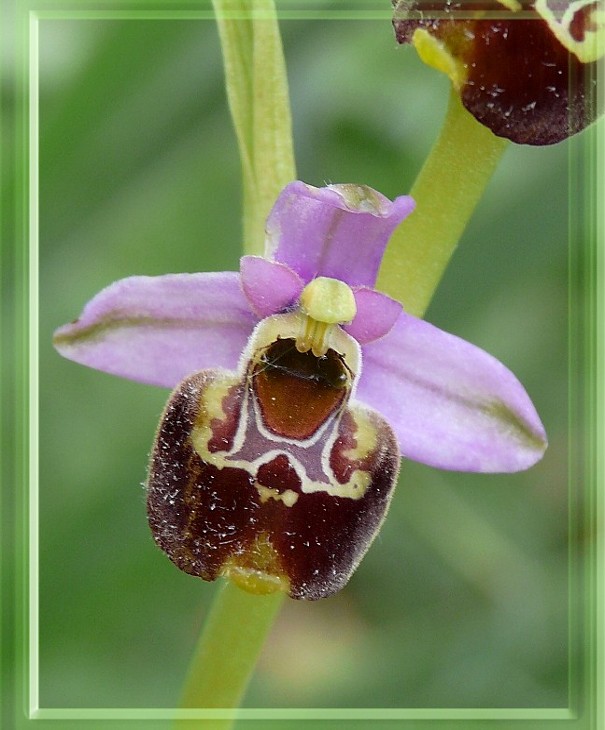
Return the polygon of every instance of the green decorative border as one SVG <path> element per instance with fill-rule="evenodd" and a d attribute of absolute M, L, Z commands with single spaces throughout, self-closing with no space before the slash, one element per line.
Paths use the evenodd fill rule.
<path fill-rule="evenodd" d="M 222 719 L 312 721 L 391 721 L 394 726 L 422 728 L 440 724 L 458 728 L 491 726 L 540 729 L 551 720 L 560 728 L 596 730 L 604 727 L 604 583 L 605 567 L 603 466 L 605 457 L 603 446 L 605 295 L 605 228 L 602 202 L 605 198 L 605 141 L 602 122 L 570 143 L 569 243 L 570 247 L 570 430 L 572 434 L 569 483 L 570 525 L 570 663 L 569 708 L 479 709 L 255 709 L 233 710 L 117 709 L 39 709 L 37 689 L 38 589 L 37 537 L 38 521 L 38 221 L 37 34 L 39 19 L 212 19 L 210 2 L 155 2 L 141 8 L 137 2 L 64 2 L 2 2 L 2 30 L 15 40 L 15 63 L 2 65 L 2 81 L 16 91 L 16 115 L 4 118 L 0 155 L 3 197 L 0 202 L 2 316 L 2 413 L 0 431 L 2 447 L 0 519 L 2 546 L 0 596 L 2 600 L 2 621 L 0 625 L 2 682 L 1 727 L 10 730 L 47 722 L 54 728 L 90 725 L 115 728 L 118 719 L 133 727 L 165 727 L 168 720 L 208 720 L 202 727 L 219 726 Z M 279 1 L 280 18 L 288 19 L 323 19 L 390 20 L 389 4 L 383 0 L 339 3 L 337 8 L 325 8 L 325 2 Z M 593 536 L 581 554 L 578 547 L 578 534 Z M 577 484 L 584 486 L 585 494 L 578 494 Z"/>

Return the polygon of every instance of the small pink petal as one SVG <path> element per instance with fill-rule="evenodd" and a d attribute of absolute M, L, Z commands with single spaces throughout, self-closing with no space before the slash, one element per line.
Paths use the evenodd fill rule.
<path fill-rule="evenodd" d="M 273 261 L 257 256 L 244 256 L 240 263 L 241 278 L 243 290 L 253 311 L 261 318 L 278 313 L 288 308 L 298 300 L 304 286 L 304 282 L 297 273 L 285 264 Z"/>
<path fill-rule="evenodd" d="M 366 287 L 361 287 L 354 290 L 354 294 L 357 307 L 357 314 L 352 323 L 343 328 L 362 345 L 376 340 L 386 335 L 393 327 L 403 310 L 402 306 L 399 302 L 380 292 Z"/>

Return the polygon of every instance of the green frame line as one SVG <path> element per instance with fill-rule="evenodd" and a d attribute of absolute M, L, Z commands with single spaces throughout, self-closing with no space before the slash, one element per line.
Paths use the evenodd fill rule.
<path fill-rule="evenodd" d="M 603 701 L 597 691 L 603 686 L 604 638 L 603 615 L 605 607 L 604 591 L 605 545 L 603 533 L 604 500 L 603 475 L 605 458 L 603 450 L 605 296 L 604 215 L 595 202 L 604 197 L 605 147 L 602 124 L 571 144 L 570 211 L 570 307 L 577 307 L 577 278 L 588 278 L 590 296 L 570 318 L 570 433 L 580 420 L 590 430 L 588 447 L 579 456 L 576 451 L 582 444 L 570 443 L 570 680 L 570 708 L 444 708 L 440 709 L 374 708 L 307 709 L 263 708 L 232 710 L 181 710 L 166 708 L 40 708 L 38 688 L 38 517 L 39 513 L 38 490 L 38 313 L 40 305 L 38 291 L 38 33 L 40 20 L 64 19 L 121 20 L 214 20 L 212 10 L 116 9 L 111 2 L 107 10 L 97 9 L 45 9 L 39 1 L 35 10 L 25 10 L 20 19 L 27 24 L 27 69 L 22 88 L 27 90 L 22 109 L 29 122 L 27 135 L 17 120 L 16 135 L 25 134 L 30 184 L 17 180 L 18 191 L 29 194 L 29 211 L 21 226 L 28 229 L 29 247 L 27 252 L 16 249 L 14 264 L 16 281 L 22 276 L 29 332 L 25 343 L 29 348 L 28 369 L 29 391 L 21 394 L 23 414 L 16 413 L 16 455 L 27 424 L 18 419 L 28 419 L 28 499 L 21 524 L 27 527 L 28 566 L 16 566 L 27 571 L 27 597 L 15 593 L 17 613 L 23 600 L 29 609 L 29 619 L 16 639 L 16 653 L 25 645 L 29 679 L 25 695 L 15 701 L 15 713 L 19 712 L 26 696 L 31 721 L 123 720 L 224 719 L 326 720 L 489 721 L 533 721 L 541 728 L 544 721 L 569 722 L 569 727 L 597 728 L 604 719 Z M 350 7 L 337 10 L 288 8 L 287 1 L 279 14 L 282 20 L 386 20 L 391 12 Z M 580 555 L 573 543 L 579 529 L 587 529 L 596 536 L 588 555 Z M 581 477 L 588 501 L 581 510 L 572 489 L 577 477 Z M 571 586 L 584 588 L 591 600 L 577 603 Z M 579 231 L 587 235 L 592 243 L 587 258 L 582 252 L 585 242 L 578 239 Z M 16 457 L 15 476 L 25 477 L 26 464 Z M 20 230 L 20 206 L 26 204 L 16 194 L 16 231 Z M 581 357 L 571 348 L 577 346 Z"/>
<path fill-rule="evenodd" d="M 120 719 L 143 720 L 224 720 L 230 719 L 245 720 L 356 720 L 374 720 L 378 721 L 399 720 L 449 720 L 466 721 L 489 720 L 549 720 L 558 721 L 575 719 L 577 715 L 565 709 L 500 709 L 502 710 L 472 708 L 406 709 L 405 710 L 372 708 L 292 708 L 243 709 L 237 710 L 209 709 L 205 710 L 187 709 L 103 709 L 67 709 L 41 709 L 32 714 L 31 718 L 54 720 L 60 719 L 73 720 L 90 720 L 97 719 L 116 720 Z"/>
<path fill-rule="evenodd" d="M 38 552 L 39 520 L 39 472 L 38 465 L 39 443 L 39 373 L 38 369 L 39 355 L 39 230 L 38 221 L 39 201 L 38 197 L 39 183 L 39 74 L 38 51 L 39 45 L 38 20 L 32 12 L 29 17 L 29 125 L 29 314 L 29 376 L 30 380 L 29 405 L 30 428 L 29 433 L 29 521 L 28 551 L 29 557 L 29 606 L 30 614 L 28 642 L 29 646 L 28 656 L 30 669 L 29 700 L 30 712 L 39 705 L 37 683 L 31 681 L 31 677 L 39 675 L 39 653 L 38 649 L 39 631 L 39 573 Z"/>

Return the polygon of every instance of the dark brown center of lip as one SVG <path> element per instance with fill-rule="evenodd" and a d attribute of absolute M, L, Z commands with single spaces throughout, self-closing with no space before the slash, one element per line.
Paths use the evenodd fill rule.
<path fill-rule="evenodd" d="M 324 356 L 316 357 L 311 351 L 302 353 L 297 350 L 294 338 L 279 339 L 270 345 L 261 353 L 252 369 L 252 382 L 264 423 L 269 430 L 283 437 L 295 439 L 307 439 L 341 406 L 346 396 L 351 379 L 351 374 L 340 354 L 330 348 Z"/>

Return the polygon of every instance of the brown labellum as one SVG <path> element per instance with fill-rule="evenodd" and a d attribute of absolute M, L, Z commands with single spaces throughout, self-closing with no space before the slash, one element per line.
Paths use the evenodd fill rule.
<path fill-rule="evenodd" d="M 377 532 L 385 516 L 399 467 L 398 447 L 391 428 L 380 415 L 349 400 L 355 375 L 342 354 L 331 348 L 323 357 L 299 352 L 290 336 L 265 342 L 262 327 L 255 336 L 250 358 L 241 374 L 209 369 L 192 375 L 177 387 L 166 406 L 154 445 L 148 479 L 148 517 L 155 540 L 180 569 L 209 581 L 225 575 L 251 592 L 287 591 L 292 598 L 317 599 L 333 594 L 346 584 Z"/>

